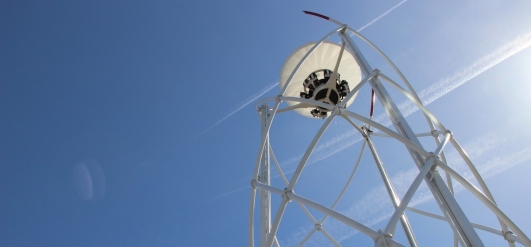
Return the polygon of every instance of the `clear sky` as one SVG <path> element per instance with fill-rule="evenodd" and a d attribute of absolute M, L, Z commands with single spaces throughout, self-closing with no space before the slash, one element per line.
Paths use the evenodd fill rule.
<path fill-rule="evenodd" d="M 531 68 L 531 2 L 521 1 L 268 1 L 0 1 L 0 246 L 247 246 L 250 184 L 260 137 L 259 119 L 253 105 L 257 98 L 277 96 L 280 69 L 288 55 L 299 46 L 319 39 L 335 27 L 329 22 L 303 14 L 302 10 L 320 12 L 359 30 L 389 56 L 408 78 L 430 109 L 452 132 L 472 158 L 501 207 L 527 234 L 531 234 L 530 194 L 531 150 Z M 296 192 L 325 203 L 330 202 L 350 169 L 361 144 L 345 122 L 338 119 L 326 134 L 307 168 Z M 382 188 L 374 166 L 368 158 L 360 167 L 361 175 L 347 191 L 351 197 L 336 208 L 378 230 L 385 223 L 388 209 L 376 194 Z M 322 122 L 287 113 L 275 121 L 271 138 L 275 153 L 285 171 L 293 170 L 305 147 Z M 296 204 L 291 203 L 277 235 L 282 246 L 295 246 L 313 226 Z M 452 240 L 446 224 L 408 214 L 423 246 L 449 246 Z M 464 190 L 456 195 L 473 221 L 497 228 L 496 221 Z M 325 226 L 344 245 L 370 243 L 369 238 L 346 229 L 330 219 Z M 386 164 L 407 155 L 402 147 L 381 144 L 382 156 Z M 367 115 L 370 89 L 364 88 L 351 108 Z M 390 177 L 399 183 L 414 175 L 410 169 L 389 165 Z M 433 200 L 420 194 L 413 200 L 418 208 L 439 214 Z M 308 246 L 324 246 L 328 244 L 322 234 L 315 234 Z M 410 110 L 407 119 L 420 129 L 422 116 Z M 486 246 L 499 246 L 501 242 L 486 235 Z M 441 234 L 423 235 L 426 229 L 441 227 Z M 276 176 L 271 182 L 281 187 L 282 180 Z M 382 108 L 377 104 L 375 115 L 382 114 Z M 456 155 L 449 150 L 449 159 Z"/>

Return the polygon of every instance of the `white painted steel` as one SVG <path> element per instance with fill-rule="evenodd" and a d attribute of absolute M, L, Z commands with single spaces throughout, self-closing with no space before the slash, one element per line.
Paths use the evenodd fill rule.
<path fill-rule="evenodd" d="M 275 155 L 272 147 L 270 145 L 270 154 L 272 159 L 279 174 L 286 185 L 289 183 L 278 162 Z"/>
<path fill-rule="evenodd" d="M 317 227 L 314 226 L 314 227 L 301 241 L 298 246 L 300 247 L 304 245 L 307 241 L 313 234 L 314 233 L 317 231 Z"/>
<path fill-rule="evenodd" d="M 347 27 L 347 30 L 362 40 L 377 52 L 380 56 L 386 60 L 386 61 L 393 69 L 399 76 L 406 85 L 410 91 L 417 102 L 421 102 L 420 98 L 409 82 L 403 74 L 393 62 L 376 46 L 370 41 L 353 29 Z M 432 131 L 436 131 L 436 130 L 432 121 L 434 121 L 428 115 L 424 114 L 426 119 L 429 126 Z M 451 183 L 448 179 L 448 184 L 451 190 Z M 505 226 L 500 222 L 505 230 L 507 230 Z M 441 126 L 443 131 L 447 130 Z M 434 136 L 437 143 L 438 138 Z M 510 243 L 509 244 L 510 246 L 514 246 Z M 488 194 L 490 195 L 490 191 Z"/>
<path fill-rule="evenodd" d="M 286 190 L 288 191 L 292 191 L 310 155 L 317 144 L 317 143 L 338 112 L 337 110 L 334 110 L 327 119 L 312 141 L 303 157 L 300 162 Z M 269 238 L 265 246 L 271 246 L 272 240 L 272 236 L 275 236 L 277 231 L 283 214 L 286 208 L 288 202 L 287 198 L 283 198 L 275 217 L 275 221 L 273 222 Z"/>
<path fill-rule="evenodd" d="M 289 183 L 282 171 L 282 170 L 276 159 L 272 150 L 272 148 L 270 148 L 271 155 L 278 170 L 286 186 L 289 184 Z M 303 204 L 297 202 L 301 208 L 307 216 L 314 224 L 316 227 L 318 223 L 319 224 L 316 220 L 307 209 Z M 337 243 L 324 229 L 320 229 L 320 230 L 331 242 L 336 243 Z M 310 233 L 306 238 L 309 238 L 311 235 Z M 314 233 L 316 231 L 312 231 L 312 235 Z M 301 241 L 304 242 L 305 242 L 305 240 Z"/>
<path fill-rule="evenodd" d="M 265 241 L 261 237 L 260 246 L 280 246 L 277 233 L 288 203 L 295 201 L 313 224 L 313 228 L 302 240 L 299 245 L 305 244 L 315 232 L 320 231 L 334 246 L 340 246 L 340 242 L 336 241 L 326 229 L 325 221 L 329 216 L 375 240 L 375 246 L 402 246 L 392 238 L 399 218 L 408 237 L 415 238 L 404 212 L 409 202 L 420 184 L 424 180 L 438 203 L 444 216 L 435 217 L 448 222 L 461 246 L 484 246 L 474 228 L 480 229 L 506 238 L 511 247 L 515 241 L 531 247 L 531 241 L 497 206 L 488 188 L 466 153 L 437 118 L 425 107 L 407 79 L 385 54 L 363 36 L 344 25 L 332 19 L 327 19 L 341 26 L 329 33 L 319 41 L 303 47 L 295 60 L 292 56 L 286 60 L 290 63 L 286 71 L 281 72 L 280 93 L 277 97 L 259 100 L 255 106 L 262 106 L 268 109 L 267 102 L 275 102 L 267 118 L 262 121 L 262 133 L 252 181 L 249 222 L 249 246 L 254 246 L 254 223 L 256 191 L 268 191 L 260 194 L 261 206 L 269 197 L 262 197 L 271 193 L 282 196 L 272 224 L 266 210 L 261 209 L 260 224 L 270 229 Z M 353 171 L 330 208 L 293 192 L 309 158 L 323 134 L 337 115 L 342 117 L 364 136 L 365 140 L 356 161 Z M 290 87 L 298 88 L 302 82 L 298 77 L 303 76 L 302 80 L 312 72 L 307 66 L 312 59 L 312 53 L 328 46 L 332 47 L 340 53 L 342 48 L 327 41 L 330 37 L 337 33 L 348 50 L 344 55 L 353 57 L 359 66 L 356 73 L 363 72 L 365 78 L 352 81 L 348 80 L 350 85 L 354 85 L 345 99 L 336 106 L 298 97 L 299 89 L 293 91 Z M 375 230 L 334 209 L 344 195 L 360 164 L 361 156 L 367 144 L 370 148 L 395 209 L 384 230 Z M 330 110 L 331 114 L 325 121 L 307 148 L 290 180 L 286 178 L 275 156 L 268 138 L 274 116 L 278 113 L 290 111 L 300 112 L 302 107 L 309 108 L 321 107 Z M 382 136 L 399 142 L 405 145 L 418 168 L 419 172 L 401 201 L 394 191 L 392 182 L 387 174 L 372 140 L 371 136 Z M 452 178 L 459 182 L 489 208 L 500 221 L 501 231 L 469 222 L 466 216 L 453 196 Z M 395 131 L 372 119 L 345 109 L 368 81 L 396 129 Z M 414 133 L 385 88 L 382 82 L 386 82 L 405 96 L 423 112 L 431 132 L 423 133 Z M 346 31 L 351 32 L 371 47 L 388 62 L 406 86 L 407 90 L 378 70 L 371 67 L 350 36 L 346 35 Z M 479 183 L 482 191 L 478 189 L 447 165 L 443 150 L 448 142 L 457 150 Z M 272 159 L 277 170 L 286 185 L 286 189 L 280 189 L 270 185 L 269 180 L 264 180 L 263 172 L 269 171 L 269 159 Z M 344 59 L 335 54 L 335 61 L 327 63 L 327 68 L 316 67 L 315 69 L 333 69 L 341 74 L 341 80 L 349 73 L 344 71 L 341 64 Z M 438 147 L 431 153 L 424 149 L 416 137 L 432 136 Z M 325 215 L 318 222 L 306 207 L 316 209 Z M 447 185 L 435 169 L 437 166 L 446 172 Z M 373 127 L 383 133 L 364 132 L 367 127 Z M 359 127 L 352 119 L 359 121 L 366 127 Z M 268 164 L 266 170 L 261 170 L 263 162 Z M 284 101 L 289 107 L 279 107 Z M 410 241 L 410 246 L 416 246 L 415 241 Z M 508 234 L 510 228 L 516 235 Z M 446 135 L 443 140 L 439 139 L 442 134 Z M 433 217 L 426 212 L 421 215 Z"/>
<path fill-rule="evenodd" d="M 381 234 L 362 224 L 338 212 L 313 201 L 297 195 L 292 192 L 288 191 L 283 191 L 274 187 L 259 183 L 259 182 L 253 181 L 253 185 L 259 188 L 264 189 L 276 194 L 280 195 L 284 198 L 289 198 L 289 200 L 293 200 L 313 208 L 334 218 L 348 225 L 372 238 L 376 240 L 381 237 Z M 391 239 L 387 239 L 391 246 L 404 246 Z"/>
<path fill-rule="evenodd" d="M 271 124 L 274 118 L 276 112 L 281 102 L 281 100 L 277 98 L 275 105 L 272 112 L 271 111 L 270 116 L 267 121 L 265 125 L 266 126 L 263 126 L 264 130 L 262 134 L 261 133 L 261 138 L 260 145 L 257 157 L 256 156 L 256 161 L 254 170 L 253 175 L 253 179 L 257 179 L 261 160 L 262 158 L 262 154 L 264 150 L 266 139 L 268 135 Z"/>
<path fill-rule="evenodd" d="M 365 138 L 364 147 L 366 143 L 367 143 L 373 156 L 375 163 L 378 168 L 391 200 L 395 209 L 399 206 L 400 202 L 392 184 L 383 165 L 382 161 L 381 161 L 368 132 L 368 128 L 363 129 L 359 127 L 351 120 L 346 116 L 342 115 L 352 126 L 362 134 Z M 401 221 L 403 229 L 410 244 L 410 246 L 418 246 L 417 242 L 408 219 L 404 213 L 401 217 Z M 393 234 L 390 231 L 389 234 Z M 394 232 L 395 227 L 392 231 Z M 361 159 L 361 153 L 360 156 Z"/>
<path fill-rule="evenodd" d="M 270 185 L 270 165 L 269 136 L 267 132 L 267 125 L 269 117 L 269 107 L 266 105 L 261 105 L 259 113 L 260 116 L 262 129 L 262 135 L 265 135 L 265 139 L 264 150 L 262 151 L 262 155 L 259 172 L 257 180 L 261 183 L 268 185 Z M 266 244 L 271 226 L 271 203 L 270 192 L 261 189 L 259 190 L 260 204 L 260 246 L 266 246 Z"/>
<path fill-rule="evenodd" d="M 283 101 L 287 102 L 291 102 L 291 101 L 295 102 L 299 102 L 310 105 L 315 106 L 321 107 L 329 110 L 333 110 L 335 107 L 332 105 L 320 102 L 321 101 L 316 101 L 309 99 L 302 98 L 296 97 L 279 96 Z"/>
<path fill-rule="evenodd" d="M 346 190 L 350 184 L 356 172 L 361 160 L 366 144 L 366 142 L 364 142 L 360 150 L 360 154 L 359 152 L 358 158 L 350 175 L 338 196 L 334 202 L 331 207 L 331 209 L 334 209 L 340 200 L 343 196 Z M 325 215 L 319 222 L 319 224 L 323 224 L 326 219 L 327 219 L 328 215 Z"/>
<path fill-rule="evenodd" d="M 351 98 L 354 98 L 357 94 L 361 88 L 363 86 L 370 80 L 378 76 L 380 71 L 376 69 L 377 70 L 372 71 L 370 75 L 366 76 L 361 82 L 357 84 L 345 98 L 343 101 L 338 104 L 340 106 L 338 107 L 346 108 L 346 106 L 347 102 L 351 102 Z"/>
<path fill-rule="evenodd" d="M 446 131 L 446 128 L 439 121 L 421 102 L 418 96 L 414 90 L 412 90 L 410 84 L 405 80 L 406 83 L 412 92 L 411 94 L 409 93 L 395 82 L 386 76 L 382 74 L 381 78 L 388 82 L 402 93 L 421 109 L 421 110 L 428 121 L 429 125 L 432 130 L 432 133 L 438 146 L 440 142 L 437 136 L 435 136 L 436 131 L 434 127 L 434 123 L 440 128 L 444 131 Z M 479 175 L 480 174 L 474 173 L 475 167 L 469 165 L 472 163 L 467 163 L 474 174 L 478 175 L 476 177 L 484 187 L 482 186 L 487 192 L 488 189 Z M 447 183 L 450 194 L 453 194 L 453 191 L 451 182 L 451 178 L 447 175 Z M 507 231 L 507 228 L 500 219 L 499 221 L 504 231 Z M 508 242 L 510 247 L 515 246 L 509 240 Z M 453 246 L 457 246 L 457 242 L 455 242 Z M 444 152 L 441 156 L 444 157 Z M 446 191 L 445 194 L 449 194 Z M 456 230 L 455 233 L 459 233 Z M 456 234 L 455 236 L 456 240 L 457 238 Z M 450 222 L 451 226 L 453 224 Z M 470 232 L 470 228 L 468 231 Z"/>
<path fill-rule="evenodd" d="M 276 247 L 280 247 L 280 245 L 277 238 L 275 236 L 274 241 L 274 243 Z"/>
<path fill-rule="evenodd" d="M 415 134 L 415 136 L 420 137 L 430 136 L 437 135 L 444 133 L 443 131 L 433 131 L 435 132 L 419 133 Z M 376 133 L 371 133 L 371 136 L 386 137 L 390 137 L 389 135 L 383 134 L 374 132 Z"/>
<path fill-rule="evenodd" d="M 321 228 L 322 233 L 337 247 L 341 247 L 341 245 L 331 236 L 325 231 L 322 230 L 325 230 Z"/>
<path fill-rule="evenodd" d="M 364 117 L 358 114 L 351 112 L 347 110 L 345 110 L 341 112 L 343 115 L 354 118 L 365 123 L 370 125 L 387 134 L 397 140 L 401 142 L 409 148 L 421 153 L 422 156 L 426 157 L 430 156 L 430 153 L 419 146 L 417 144 L 397 133 L 377 122 L 370 119 Z"/>
<path fill-rule="evenodd" d="M 276 214 L 275 219 L 272 225 L 271 231 L 265 246 L 269 246 L 268 247 L 272 245 L 272 242 L 278 230 L 279 225 L 285 210 L 287 206 L 288 200 L 289 199 L 283 198 L 282 199 L 282 200 Z"/>
<path fill-rule="evenodd" d="M 298 201 L 332 217 L 344 223 L 374 239 L 381 237 L 379 233 L 360 223 L 336 211 L 326 207 L 320 204 L 305 198 L 289 192 L 289 197 L 293 200 Z M 389 239 L 390 246 L 404 246 L 391 239 Z"/>
<path fill-rule="evenodd" d="M 432 120 L 442 129 L 446 128 L 437 120 L 435 116 L 424 107 L 420 101 L 416 93 L 410 94 L 402 88 L 395 82 L 386 76 L 382 74 L 381 77 L 387 81 L 401 92 L 407 97 L 415 103 L 423 112 L 426 117 L 430 119 L 430 124 Z M 488 188 L 476 169 L 466 154 L 456 141 L 452 139 L 451 141 L 460 154 L 471 171 L 474 175 L 477 180 L 485 193 L 490 200 L 495 204 L 495 202 Z M 499 217 L 498 219 L 503 230 L 503 232 L 508 232 L 508 228 Z M 447 183 L 451 191 L 451 179 L 447 173 Z M 508 241 L 509 246 L 514 246 L 514 244 Z M 436 139 L 437 143 L 439 143 L 437 137 Z M 450 192 L 453 194 L 453 191 Z"/>
<path fill-rule="evenodd" d="M 426 163 L 423 168 L 419 173 L 406 193 L 399 206 L 395 211 L 391 217 L 391 218 L 386 226 L 384 231 L 386 234 L 390 234 L 392 230 L 395 226 L 399 218 L 403 213 L 406 207 L 409 203 L 420 184 L 426 175 L 432 167 L 434 161 L 434 157 L 430 157 Z"/>
<path fill-rule="evenodd" d="M 512 220 L 506 215 L 487 197 L 483 193 L 467 180 L 454 170 L 445 164 L 439 161 L 438 164 L 439 167 L 449 174 L 471 192 L 499 218 L 505 224 L 510 227 L 510 229 L 516 233 L 526 246 L 531 246 L 531 241 Z"/>
<path fill-rule="evenodd" d="M 330 208 L 334 210 L 337 204 L 338 204 L 340 200 L 343 196 L 346 190 L 350 184 L 353 178 L 360 163 L 366 144 L 365 140 L 359 152 L 358 158 L 350 175 L 338 196 L 336 198 L 334 202 Z M 317 224 L 321 226 L 321 230 L 326 237 L 327 235 L 327 238 L 331 238 L 333 239 L 322 227 L 323 223 L 325 222 L 329 215 L 325 215 L 315 226 L 317 226 Z M 305 237 L 301 242 L 299 245 L 300 246 L 305 242 L 312 236 L 315 231 L 316 228 L 314 227 Z M 333 240 L 334 244 L 336 244 L 335 240 Z"/>
<path fill-rule="evenodd" d="M 255 198 L 256 190 L 254 187 L 251 182 L 251 189 L 250 204 L 249 223 L 249 233 L 248 231 L 249 237 L 249 245 L 250 247 L 254 247 L 254 218 Z"/>
<path fill-rule="evenodd" d="M 286 190 L 288 191 L 292 191 L 296 184 L 307 162 L 309 157 L 320 139 L 332 121 L 339 112 L 336 107 L 335 109 L 325 121 L 325 122 L 315 136 L 306 151 L 295 171 L 291 180 Z"/>
<path fill-rule="evenodd" d="M 480 175 L 479 173 L 466 153 L 456 140 L 452 139 L 451 142 L 452 144 L 458 152 L 463 159 L 474 176 L 478 182 L 484 193 L 492 202 L 496 205 L 494 198 L 491 193 L 483 179 Z M 509 230 L 506 224 L 499 218 L 498 219 L 499 223 L 502 228 L 503 233 L 509 232 Z M 510 247 L 514 247 L 514 243 L 508 241 L 508 244 Z"/>
<path fill-rule="evenodd" d="M 452 222 L 450 225 L 459 236 L 462 246 L 484 246 L 481 240 L 470 224 L 470 223 L 459 205 L 438 173 L 434 173 L 428 172 L 425 179 L 441 210 L 449 217 Z M 379 79 L 369 81 L 372 87 L 397 131 L 405 138 L 422 147 L 411 128 Z M 343 32 L 339 32 L 340 35 L 360 64 L 365 74 L 368 75 L 372 69 L 369 64 L 350 37 Z M 424 161 L 420 154 L 414 150 L 408 148 L 409 153 L 420 170 L 424 165 Z"/>
<path fill-rule="evenodd" d="M 372 140 L 367 130 L 364 136 L 368 145 L 382 179 L 396 212 L 401 204 L 397 194 L 388 175 L 386 171 L 383 163 L 380 158 Z M 399 216 L 405 234 L 409 242 L 411 247 L 417 247 L 418 244 L 406 214 L 402 213 Z M 392 228 L 383 234 L 394 235 L 396 227 L 396 221 Z"/>
<path fill-rule="evenodd" d="M 274 155 L 274 153 L 271 147 L 270 148 L 270 153 L 275 165 L 279 172 L 286 186 L 289 184 L 289 183 L 284 174 Z M 298 202 L 297 202 L 301 208 L 307 216 L 313 223 L 314 225 L 321 224 L 323 223 L 321 222 L 317 223 L 317 221 L 311 214 L 304 205 Z M 320 231 L 332 242 L 337 244 L 336 240 L 331 237 L 324 228 L 320 228 Z M 308 235 L 307 238 L 308 238 L 312 235 Z M 342 195 L 341 193 L 340 196 Z"/>
<path fill-rule="evenodd" d="M 498 235 L 502 237 L 507 237 L 509 240 L 517 242 L 521 244 L 525 244 L 516 236 L 511 234 L 504 235 L 503 231 L 502 231 L 489 227 L 474 223 L 471 223 L 474 228 L 489 232 Z M 413 212 L 439 220 L 448 221 L 445 217 L 427 212 L 417 209 L 409 207 L 405 208 L 409 211 Z"/>

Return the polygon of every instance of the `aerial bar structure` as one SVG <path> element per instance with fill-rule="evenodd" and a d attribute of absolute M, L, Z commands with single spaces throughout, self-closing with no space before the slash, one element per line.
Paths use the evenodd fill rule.
<path fill-rule="evenodd" d="M 290 55 L 282 68 L 280 78 L 280 92 L 277 97 L 259 100 L 256 104 L 260 116 L 261 138 L 251 183 L 249 226 L 249 245 L 262 247 L 281 246 L 282 241 L 277 235 L 289 202 L 295 202 L 313 224 L 313 228 L 301 239 L 299 246 L 304 246 L 312 236 L 320 232 L 335 246 L 341 246 L 341 241 L 335 238 L 327 229 L 326 218 L 331 218 L 372 239 L 375 246 L 420 246 L 406 211 L 411 213 L 446 222 L 453 233 L 453 246 L 480 247 L 486 245 L 477 233 L 477 229 L 499 236 L 511 247 L 516 243 L 531 247 L 531 240 L 497 205 L 490 191 L 469 157 L 448 129 L 425 107 L 407 79 L 385 54 L 367 39 L 343 23 L 318 13 L 304 11 L 304 13 L 330 21 L 338 26 L 320 40 L 303 45 Z M 337 117 L 344 119 L 364 140 L 351 172 L 344 185 L 332 204 L 325 205 L 295 192 L 295 188 L 310 157 L 323 135 Z M 336 207 L 350 185 L 361 162 L 364 150 L 369 150 L 394 210 L 383 229 L 373 229 L 365 223 L 337 210 Z M 288 181 L 275 155 L 270 140 L 270 130 L 276 115 L 293 111 L 303 116 L 323 121 L 322 125 L 309 144 L 292 175 Z M 381 158 L 380 151 L 376 147 L 373 138 L 391 139 L 404 145 L 418 171 L 404 195 L 400 198 Z M 454 187 L 456 182 L 466 189 L 498 219 L 499 229 L 470 222 L 454 195 Z M 402 95 L 423 113 L 429 130 L 419 133 L 415 133 L 387 89 L 392 89 Z M 381 71 L 372 67 L 351 36 L 355 36 L 382 57 L 399 77 L 401 82 L 396 82 Z M 426 185 L 439 207 L 442 215 L 432 213 L 413 208 L 410 203 L 422 182 Z M 479 189 L 447 163 L 444 150 L 451 146 L 455 149 L 479 185 Z M 349 110 L 360 90 L 364 86 L 372 89 L 370 114 L 366 116 Z M 393 125 L 373 119 L 373 111 L 376 97 Z M 271 183 L 271 169 L 273 165 L 285 187 L 274 187 Z M 433 138 L 436 149 L 427 150 L 420 141 L 420 137 Z M 402 230 L 407 241 L 401 243 L 395 239 L 397 228 Z M 272 195 L 278 196 L 280 202 L 276 211 L 272 209 Z M 324 215 L 321 219 L 316 219 L 309 209 L 320 212 Z M 336 34 L 341 41 L 338 45 L 328 40 Z M 446 180 L 439 174 L 443 170 Z"/>

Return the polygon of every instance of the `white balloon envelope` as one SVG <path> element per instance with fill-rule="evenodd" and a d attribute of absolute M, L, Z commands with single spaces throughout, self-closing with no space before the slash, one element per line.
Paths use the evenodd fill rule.
<path fill-rule="evenodd" d="M 340 45 L 330 42 L 323 42 L 306 59 L 295 74 L 283 96 L 296 97 L 301 97 L 301 92 L 305 92 L 305 88 L 304 83 L 310 74 L 319 71 L 327 69 L 333 71 L 336 65 L 341 49 Z M 354 88 L 361 80 L 361 69 L 353 55 L 345 49 L 341 58 L 337 73 L 341 74 L 341 80 L 347 80 L 349 88 Z M 289 56 L 285 62 L 281 70 L 279 85 L 282 90 L 291 74 L 301 60 L 317 42 L 311 42 L 300 47 Z M 310 107 L 298 108 L 294 110 L 299 114 L 313 119 L 311 111 L 317 107 L 312 106 Z M 289 106 L 297 105 L 300 102 L 286 101 Z M 354 100 L 357 93 L 347 102 L 346 106 L 349 106 Z"/>

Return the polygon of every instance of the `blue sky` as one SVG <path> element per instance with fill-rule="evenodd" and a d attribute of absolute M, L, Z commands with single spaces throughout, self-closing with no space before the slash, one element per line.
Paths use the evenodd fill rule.
<path fill-rule="evenodd" d="M 260 137 L 259 120 L 253 106 L 256 98 L 275 96 L 281 67 L 288 55 L 300 45 L 319 39 L 335 27 L 331 23 L 303 14 L 302 10 L 320 12 L 357 29 L 385 52 L 403 72 L 432 111 L 454 134 L 478 167 L 502 209 L 527 233 L 531 234 L 531 216 L 528 212 L 531 164 L 530 128 L 531 54 L 531 3 L 520 1 L 383 1 L 274 1 L 268 2 L 222 1 L 187 2 L 183 1 L 1 1 L 0 10 L 0 246 L 246 246 L 247 239 L 250 181 Z M 361 144 L 344 121 L 335 120 L 306 169 L 295 192 L 325 203 L 330 202 L 351 167 L 352 157 Z M 321 122 L 287 113 L 275 120 L 271 136 L 274 150 L 285 171 L 292 170 Z M 388 211 L 385 205 L 373 206 L 370 202 L 378 202 L 379 178 L 368 158 L 360 167 L 360 176 L 349 189 L 350 198 L 338 205 L 338 210 L 361 218 L 375 229 L 381 228 Z M 294 246 L 313 225 L 292 202 L 278 231 L 282 246 Z M 410 213 L 413 229 L 423 234 L 426 229 L 439 227 L 446 230 L 437 236 L 427 234 L 419 242 L 448 246 L 450 233 L 445 224 L 420 218 Z M 457 196 L 472 220 L 495 227 L 496 223 L 468 193 L 462 191 Z M 369 243 L 369 238 L 348 231 L 330 219 L 325 226 L 344 245 Z M 384 163 L 407 157 L 403 148 L 375 140 L 381 147 Z M 369 89 L 365 88 L 350 109 L 356 112 L 368 112 Z M 406 180 L 413 172 L 402 166 L 389 166 L 389 173 L 396 182 Z M 435 202 L 418 194 L 416 207 L 437 213 Z M 408 118 L 414 128 L 423 129 L 419 112 L 410 111 Z M 307 245 L 322 247 L 327 241 L 317 233 Z M 385 67 L 372 52 L 366 56 L 375 60 L 374 67 Z M 487 246 L 498 246 L 500 242 L 485 235 Z M 276 176 L 271 183 L 281 186 L 282 181 Z M 377 104 L 375 116 L 383 112 Z"/>

